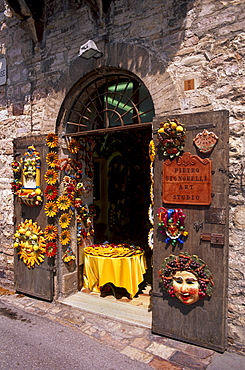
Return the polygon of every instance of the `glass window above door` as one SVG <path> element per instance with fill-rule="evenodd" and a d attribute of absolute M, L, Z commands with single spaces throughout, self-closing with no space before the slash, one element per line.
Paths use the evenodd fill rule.
<path fill-rule="evenodd" d="M 116 128 L 147 123 L 151 123 L 154 116 L 154 106 L 150 95 L 143 83 L 129 76 L 121 74 L 114 74 L 101 76 L 95 79 L 82 89 L 78 95 L 74 98 L 69 110 L 66 122 L 66 135 L 73 134 L 78 135 L 89 131 L 112 130 Z"/>

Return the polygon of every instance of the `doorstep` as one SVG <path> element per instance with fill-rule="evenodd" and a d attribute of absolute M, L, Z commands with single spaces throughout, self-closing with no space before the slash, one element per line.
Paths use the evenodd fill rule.
<path fill-rule="evenodd" d="M 66 298 L 59 298 L 58 302 L 63 304 L 81 309 L 88 312 L 97 314 L 101 315 L 132 324 L 140 326 L 151 329 L 152 323 L 152 313 L 145 308 L 138 306 L 136 306 L 116 300 L 108 299 L 81 292 L 78 292 Z"/>

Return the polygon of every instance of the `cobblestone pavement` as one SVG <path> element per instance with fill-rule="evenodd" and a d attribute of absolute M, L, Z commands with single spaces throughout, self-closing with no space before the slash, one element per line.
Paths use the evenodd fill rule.
<path fill-rule="evenodd" d="M 157 335 L 152 334 L 150 329 L 122 322 L 111 318 L 93 314 L 61 303 L 53 302 L 51 303 L 27 296 L 21 294 L 17 294 L 6 289 L 0 288 L 0 300 L 31 313 L 36 315 L 43 316 L 51 320 L 55 320 L 65 325 L 74 326 L 83 333 L 107 345 L 112 347 L 130 358 L 147 364 L 153 369 L 176 370 L 191 370 L 195 369 L 202 370 L 208 369 L 223 370 L 240 370 L 245 369 L 245 356 L 241 356 L 231 353 L 230 356 L 237 356 L 237 363 L 233 362 L 234 367 L 227 362 L 227 367 L 222 359 L 222 355 L 218 354 L 211 350 L 162 337 Z M 217 363 L 216 355 L 221 356 L 221 361 Z M 213 360 L 216 360 L 216 366 L 212 366 Z"/>

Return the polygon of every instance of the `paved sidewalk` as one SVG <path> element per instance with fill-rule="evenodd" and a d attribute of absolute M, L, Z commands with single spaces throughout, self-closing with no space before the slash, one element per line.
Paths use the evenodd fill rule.
<path fill-rule="evenodd" d="M 121 353 L 135 360 L 148 364 L 150 368 L 168 370 L 245 370 L 245 356 L 234 353 L 226 352 L 222 355 L 211 350 L 156 335 L 152 334 L 150 328 L 126 322 L 102 315 L 89 312 L 76 307 L 59 302 L 55 302 L 51 303 L 12 292 L 5 289 L 0 289 L 0 300 L 31 313 L 57 321 L 65 325 L 74 326 L 83 333 L 117 350 Z"/>

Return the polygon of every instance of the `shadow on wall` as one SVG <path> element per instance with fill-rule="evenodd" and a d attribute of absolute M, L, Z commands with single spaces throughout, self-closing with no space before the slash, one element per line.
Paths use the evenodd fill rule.
<path fill-rule="evenodd" d="M 42 56 L 40 67 L 44 77 L 53 75 L 53 78 L 47 78 L 45 89 L 36 89 L 37 82 L 33 82 L 32 101 L 43 99 L 56 95 L 56 106 L 54 108 L 52 99 L 45 102 L 45 115 L 49 120 L 49 115 L 58 117 L 59 111 L 59 104 L 71 90 L 76 91 L 80 79 L 95 69 L 110 66 L 124 69 L 133 72 L 142 79 L 148 76 L 163 75 L 169 62 L 178 51 L 184 36 L 184 24 L 187 14 L 194 6 L 196 0 L 168 0 L 164 1 L 156 0 L 151 1 L 145 0 L 137 0 L 130 3 L 130 7 L 119 1 L 102 1 L 96 0 L 83 2 L 77 1 L 78 8 L 73 6 L 71 1 L 61 3 L 59 9 L 54 9 L 56 16 L 64 14 L 63 20 L 64 24 L 69 24 L 69 17 L 75 12 L 87 12 L 90 16 L 92 33 L 90 39 L 95 35 L 99 39 L 98 46 L 103 52 L 104 56 L 97 60 L 92 59 L 86 60 L 75 55 L 69 66 L 65 67 L 57 79 L 59 71 L 54 69 L 55 55 L 50 52 L 50 45 L 45 45 L 45 35 L 42 41 Z M 23 108 L 26 103 L 24 93 L 18 101 L 13 102 L 15 107 L 15 115 L 23 115 Z M 53 10 L 49 7 L 45 9 L 46 24 L 51 24 L 54 20 Z M 129 28 L 127 37 L 122 34 L 122 42 L 117 37 L 118 29 L 123 26 Z M 128 19 L 128 23 L 118 24 L 118 16 L 125 14 L 124 19 Z M 155 8 L 156 28 L 152 27 L 152 19 Z M 71 41 L 68 37 L 64 42 L 64 50 Z"/>
<path fill-rule="evenodd" d="M 62 91 L 66 94 L 82 77 L 95 69 L 107 66 L 118 67 L 133 72 L 141 78 L 151 75 L 152 76 L 164 73 L 169 62 L 174 56 L 179 49 L 179 47 L 184 37 L 184 28 L 183 26 L 187 13 L 192 9 L 195 2 L 194 0 L 171 0 L 165 1 L 163 5 L 159 6 L 159 1 L 153 2 L 153 5 L 149 5 L 149 1 L 140 1 L 136 2 L 143 12 L 144 8 L 148 9 L 154 6 L 154 2 L 160 11 L 156 13 L 160 21 L 155 23 L 162 26 L 156 28 L 153 42 L 150 35 L 147 39 L 147 35 L 143 38 L 138 32 L 137 27 L 146 29 L 151 27 L 147 22 L 147 17 L 140 23 L 134 25 L 135 32 L 130 30 L 130 37 L 126 38 L 121 42 L 110 37 L 113 33 L 116 8 L 116 3 L 112 2 L 105 19 L 107 19 L 103 32 L 106 36 L 101 37 L 102 41 L 97 42 L 99 49 L 103 51 L 104 56 L 98 60 L 92 59 L 86 60 L 77 56 L 63 74 L 58 81 L 53 82 L 50 88 L 57 92 Z M 127 18 L 130 11 L 131 10 L 127 9 L 126 14 Z M 152 18 L 149 18 L 149 22 L 152 22 Z M 98 34 L 100 31 L 98 26 Z"/>

